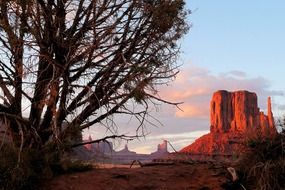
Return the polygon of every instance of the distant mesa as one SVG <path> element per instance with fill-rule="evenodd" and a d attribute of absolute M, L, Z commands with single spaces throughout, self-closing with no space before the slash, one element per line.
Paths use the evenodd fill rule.
<path fill-rule="evenodd" d="M 273 135 L 277 133 L 274 122 L 274 119 L 271 108 L 271 100 L 268 96 L 268 102 L 267 115 L 261 112 L 257 104 L 257 96 L 255 93 L 247 91 L 240 91 L 230 92 L 223 90 L 221 90 L 214 93 L 210 105 L 210 133 L 198 138 L 195 142 L 179 151 L 185 153 L 208 154 L 230 154 L 237 153 L 242 150 L 241 143 L 248 135 L 258 133 L 263 136 Z"/>
<path fill-rule="evenodd" d="M 102 142 L 94 143 L 89 143 L 84 145 L 87 150 L 94 153 L 99 154 L 112 154 L 114 152 L 113 148 L 113 144 L 112 142 L 104 141 L 100 141 Z M 85 142 L 91 142 L 93 140 L 91 136 L 89 134 L 89 136 L 88 140 L 83 141 Z"/>
<path fill-rule="evenodd" d="M 124 148 L 124 149 L 121 150 L 116 152 L 116 155 L 127 156 L 133 156 L 137 154 L 136 152 L 132 151 L 130 151 L 127 144 L 126 144 Z"/>
<path fill-rule="evenodd" d="M 103 141 L 96 143 L 89 143 L 84 145 L 86 151 L 84 153 L 77 151 L 78 152 L 82 155 L 81 158 L 82 160 L 82 157 L 86 159 L 95 159 L 100 161 L 118 163 L 129 163 L 133 161 L 134 160 L 138 160 L 142 162 L 145 162 L 160 158 L 168 155 L 169 153 L 167 149 L 167 141 L 165 140 L 160 144 L 158 144 L 157 149 L 156 151 L 150 154 L 139 154 L 134 151 L 129 150 L 127 143 L 124 148 L 122 150 L 116 151 L 113 149 L 113 145 L 112 143 L 107 141 Z M 89 136 L 88 140 L 85 140 L 85 142 L 91 142 L 92 140 L 91 136 Z"/>
<path fill-rule="evenodd" d="M 160 156 L 170 153 L 168 152 L 167 141 L 165 140 L 164 139 L 162 143 L 157 145 L 157 151 L 156 151 L 150 154 L 154 156 L 155 155 Z"/>

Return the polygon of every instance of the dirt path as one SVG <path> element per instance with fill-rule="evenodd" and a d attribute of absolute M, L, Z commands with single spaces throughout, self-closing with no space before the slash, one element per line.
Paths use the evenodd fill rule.
<path fill-rule="evenodd" d="M 169 166 L 157 166 L 138 168 L 120 168 L 100 169 L 96 169 L 86 172 L 60 176 L 51 181 L 47 186 L 47 189 L 60 190 L 193 190 L 218 190 L 223 189 L 221 185 L 228 181 L 226 168 L 224 166 L 217 164 L 208 164 L 197 163 L 195 164 L 177 164 Z"/>

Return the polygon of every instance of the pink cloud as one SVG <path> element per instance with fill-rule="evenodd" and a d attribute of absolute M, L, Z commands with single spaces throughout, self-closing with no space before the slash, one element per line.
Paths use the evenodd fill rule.
<path fill-rule="evenodd" d="M 160 93 L 161 97 L 174 102 L 184 102 L 180 107 L 183 111 L 178 109 L 173 113 L 175 117 L 184 118 L 209 118 L 209 105 L 213 92 L 223 89 L 224 90 L 234 91 L 239 90 L 246 90 L 256 92 L 258 96 L 259 100 L 259 104 L 261 108 L 266 108 L 266 98 L 269 96 L 276 96 L 284 94 L 280 91 L 270 91 L 269 89 L 270 85 L 269 81 L 262 77 L 248 77 L 245 72 L 234 70 L 236 71 L 230 71 L 226 73 L 214 74 L 205 69 L 192 65 L 190 67 L 181 71 L 178 75 L 176 79 L 170 86 L 166 87 L 160 89 Z"/>
<path fill-rule="evenodd" d="M 196 118 L 209 118 L 207 117 L 208 115 L 208 111 L 206 109 L 202 109 L 197 105 L 184 104 L 180 106 L 182 110 L 176 111 L 175 116 L 178 117 Z"/>

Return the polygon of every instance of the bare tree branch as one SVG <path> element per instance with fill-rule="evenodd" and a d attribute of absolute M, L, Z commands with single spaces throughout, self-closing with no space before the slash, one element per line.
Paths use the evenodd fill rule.
<path fill-rule="evenodd" d="M 22 146 L 31 147 L 41 147 L 52 141 L 59 141 L 72 143 L 66 139 L 72 139 L 76 132 L 80 134 L 82 130 L 105 121 L 110 123 L 110 127 L 116 127 L 112 118 L 115 114 L 124 114 L 133 115 L 138 122 L 135 131 L 144 133 L 144 125 L 155 125 L 149 118 L 150 105 L 159 102 L 177 106 L 181 103 L 173 103 L 160 98 L 156 87 L 172 81 L 178 72 L 178 66 L 176 62 L 180 51 L 177 45 L 179 39 L 187 32 L 189 27 L 186 21 L 187 12 L 184 0 L 155 0 L 151 1 L 137 0 L 80 0 L 76 1 L 68 0 L 55 1 L 51 0 L 38 0 L 20 1 L 13 0 L 9 1 L 0 1 L 0 84 L 1 94 L 0 115 L 5 113 L 10 118 L 16 118 L 17 122 L 12 123 L 10 127 L 16 142 L 21 142 L 19 131 L 23 131 L 25 142 Z M 130 104 L 139 105 L 140 110 L 130 109 Z M 29 111 L 28 115 L 23 110 Z M 21 122 L 25 123 L 22 128 Z M 121 136 L 110 136 L 117 138 Z"/>
<path fill-rule="evenodd" d="M 135 136 L 121 135 L 110 135 L 112 136 L 107 136 L 103 138 L 90 141 L 79 143 L 71 145 L 71 147 L 76 147 L 88 144 L 103 142 L 105 142 L 109 139 L 115 139 L 117 138 L 129 141 L 139 137 L 140 136 L 134 135 Z"/>

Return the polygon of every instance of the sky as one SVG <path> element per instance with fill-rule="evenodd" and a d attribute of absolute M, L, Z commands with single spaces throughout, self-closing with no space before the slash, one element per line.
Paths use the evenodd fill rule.
<path fill-rule="evenodd" d="M 247 1 L 243 0 L 235 1 L 221 0 L 217 1 L 205 0 L 186 0 L 186 7 L 193 12 L 187 19 L 192 26 L 189 32 L 180 42 L 182 52 L 178 62 L 182 65 L 176 80 L 167 86 L 160 87 L 160 96 L 168 100 L 178 102 L 184 102 L 180 107 L 183 111 L 169 105 L 162 105 L 152 111 L 152 115 L 161 122 L 155 127 L 146 124 L 146 129 L 147 136 L 127 143 L 130 149 L 139 153 L 149 153 L 155 151 L 159 143 L 164 139 L 168 140 L 177 151 L 190 144 L 200 136 L 209 132 L 209 106 L 212 94 L 216 91 L 223 89 L 232 91 L 241 89 L 256 92 L 258 97 L 258 103 L 261 110 L 266 111 L 266 98 L 271 95 L 274 116 L 279 117 L 285 114 L 285 81 L 284 77 L 285 67 L 285 1 L 279 0 L 268 1 L 262 0 Z M 131 134 L 135 128 L 135 124 L 127 118 L 118 118 L 117 127 Z M 90 129 L 84 132 L 84 138 L 90 135 L 94 139 L 104 135 L 100 130 Z M 118 151 L 126 142 L 124 141 L 114 141 L 114 146 Z M 170 147 L 168 151 L 173 151 Z"/>

